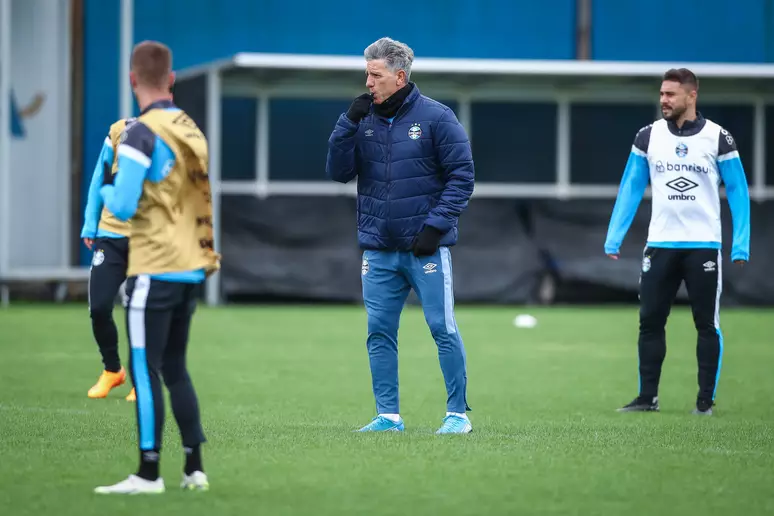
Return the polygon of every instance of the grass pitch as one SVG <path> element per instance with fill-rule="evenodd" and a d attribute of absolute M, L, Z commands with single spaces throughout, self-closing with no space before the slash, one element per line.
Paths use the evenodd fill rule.
<path fill-rule="evenodd" d="M 774 514 L 774 310 L 721 311 L 725 348 L 715 416 L 705 419 L 690 415 L 696 393 L 695 333 L 688 309 L 674 309 L 668 328 L 668 348 L 660 396 L 662 411 L 657 414 L 617 414 L 614 409 L 635 397 L 637 386 L 637 308 L 458 308 L 457 318 L 468 352 L 469 401 L 474 432 L 466 436 L 434 436 L 445 412 L 445 394 L 435 348 L 420 310 L 408 306 L 399 331 L 401 410 L 408 430 L 402 434 L 361 435 L 352 432 L 375 415 L 365 343 L 365 315 L 361 307 L 232 307 L 197 311 L 188 362 L 200 399 L 208 442 L 203 461 L 212 483 L 209 493 L 183 493 L 178 489 L 183 459 L 178 434 L 168 406 L 161 470 L 168 490 L 162 496 L 122 497 L 93 495 L 93 486 L 120 481 L 137 466 L 136 435 L 133 406 L 123 400 L 129 385 L 118 388 L 107 400 L 89 400 L 85 395 L 101 368 L 86 306 L 16 306 L 0 314 L 0 515 L 245 515 L 443 514 L 682 515 Z M 515 329 L 510 322 L 516 314 L 527 311 L 539 319 L 536 329 Z M 127 356 L 122 310 L 118 307 L 122 360 Z"/>

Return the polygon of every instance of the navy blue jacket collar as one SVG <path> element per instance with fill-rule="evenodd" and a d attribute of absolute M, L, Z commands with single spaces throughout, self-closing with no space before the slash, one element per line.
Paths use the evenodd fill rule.
<path fill-rule="evenodd" d="M 678 127 L 674 121 L 667 121 L 668 128 L 673 135 L 678 136 L 692 136 L 699 133 L 703 129 L 706 124 L 706 120 L 700 112 L 697 112 L 697 116 L 695 120 L 685 120 L 682 127 Z"/>
<path fill-rule="evenodd" d="M 154 102 L 149 105 L 143 110 L 142 109 L 141 115 L 144 114 L 153 109 L 163 109 L 176 108 L 176 107 L 173 101 L 168 99 L 165 99 Z"/>
<path fill-rule="evenodd" d="M 414 82 L 413 87 L 396 114 L 393 118 L 397 118 L 398 115 L 406 108 L 416 101 L 421 95 L 419 88 Z M 376 117 L 380 117 L 374 112 L 373 105 L 370 108 L 370 114 Z"/>
<path fill-rule="evenodd" d="M 421 94 L 418 86 L 414 83 L 412 83 L 413 85 L 412 91 L 409 94 L 404 102 L 404 105 L 407 104 L 414 102 Z"/>

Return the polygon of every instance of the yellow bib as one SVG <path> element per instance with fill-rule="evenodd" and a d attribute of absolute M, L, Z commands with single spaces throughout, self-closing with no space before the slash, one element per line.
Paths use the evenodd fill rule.
<path fill-rule="evenodd" d="M 181 110 L 152 109 L 139 117 L 138 122 L 146 126 L 171 149 L 175 157 L 174 164 L 164 164 L 171 167 L 165 178 L 157 183 L 145 180 L 142 193 L 135 216 L 131 220 L 132 227 L 129 256 L 128 275 L 155 274 L 205 269 L 208 275 L 220 268 L 219 257 L 213 248 L 211 193 L 208 172 L 208 147 L 206 138 L 192 119 Z"/>
<path fill-rule="evenodd" d="M 131 231 L 130 223 L 122 221 L 117 218 L 105 207 L 103 207 L 98 228 L 107 231 L 128 237 Z M 113 148 L 113 154 L 112 173 L 116 175 L 118 158 L 117 151 L 121 134 L 126 126 L 126 121 L 122 119 L 111 125 L 109 135 Z"/>

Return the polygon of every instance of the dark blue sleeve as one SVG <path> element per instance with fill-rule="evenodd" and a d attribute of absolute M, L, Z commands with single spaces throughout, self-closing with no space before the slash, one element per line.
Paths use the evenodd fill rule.
<path fill-rule="evenodd" d="M 618 194 L 609 225 L 604 248 L 606 254 L 618 254 L 624 238 L 630 227 L 648 184 L 650 176 L 649 164 L 647 158 L 647 152 L 650 135 L 650 126 L 642 129 L 638 133 L 632 146 L 620 185 Z"/>
<path fill-rule="evenodd" d="M 459 122 L 451 109 L 447 109 L 438 121 L 434 133 L 434 143 L 438 160 L 446 181 L 445 186 L 438 203 L 435 208 L 430 211 L 426 224 L 446 233 L 456 226 L 459 216 L 466 207 L 474 189 L 474 165 L 470 142 L 465 130 Z"/>
<path fill-rule="evenodd" d="M 143 184 L 150 168 L 156 140 L 156 135 L 146 126 L 140 122 L 136 122 L 126 129 L 122 136 L 122 140 L 118 148 L 118 169 L 114 185 L 107 185 L 102 187 L 101 192 L 107 208 L 120 220 L 130 220 L 136 211 L 139 200 L 142 194 Z"/>
<path fill-rule="evenodd" d="M 347 183 L 356 177 L 358 168 L 356 161 L 356 136 L 359 124 L 353 122 L 347 118 L 345 114 L 341 114 L 328 141 L 328 149 L 326 161 L 326 175 L 328 178 L 341 183 Z"/>
<path fill-rule="evenodd" d="M 727 198 L 732 216 L 732 222 L 733 230 L 731 256 L 732 261 L 740 260 L 749 261 L 750 243 L 750 202 L 748 184 L 743 165 L 734 138 L 723 128 L 720 134 L 717 163 L 719 172 L 726 189 Z"/>

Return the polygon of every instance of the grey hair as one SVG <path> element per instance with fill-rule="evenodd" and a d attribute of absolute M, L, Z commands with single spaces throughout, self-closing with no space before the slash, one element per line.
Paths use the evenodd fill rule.
<path fill-rule="evenodd" d="M 407 82 L 411 73 L 411 68 L 414 58 L 414 51 L 406 44 L 387 37 L 384 37 L 369 45 L 364 52 L 364 56 L 367 61 L 383 59 L 387 67 L 393 74 L 400 70 L 405 70 Z"/>

